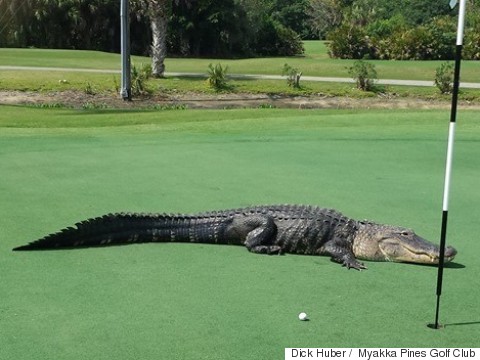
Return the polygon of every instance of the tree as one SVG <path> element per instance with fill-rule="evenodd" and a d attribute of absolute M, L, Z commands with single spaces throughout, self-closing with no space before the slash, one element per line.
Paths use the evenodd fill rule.
<path fill-rule="evenodd" d="M 347 6 L 341 8 L 343 15 L 342 23 L 327 34 L 327 39 L 332 40 L 329 44 L 330 54 L 334 57 L 359 59 L 363 58 L 396 59 L 435 60 L 452 58 L 454 53 L 455 24 L 454 13 L 450 10 L 447 2 L 438 2 L 438 0 L 401 0 L 397 1 L 383 0 L 354 0 Z M 476 39 L 467 40 L 467 54 L 476 54 L 475 44 Z M 331 0 L 310 0 L 324 3 Z M 474 3 L 480 0 L 469 0 Z"/>
<path fill-rule="evenodd" d="M 341 23 L 343 18 L 341 9 L 341 5 L 340 1 L 336 0 L 310 0 L 309 8 L 310 26 L 318 35 L 319 39 L 325 39 L 327 32 L 334 28 L 338 27 Z"/>
<path fill-rule="evenodd" d="M 17 46 L 26 41 L 26 37 L 30 16 L 28 15 L 32 13 L 32 5 L 30 0 L 23 1 L 21 0 L 0 0 L 0 46 Z"/>
<path fill-rule="evenodd" d="M 130 26 L 132 42 L 131 49 L 133 54 L 152 55 L 152 67 L 154 76 L 162 76 L 165 70 L 164 61 L 168 51 L 177 55 L 229 57 L 294 55 L 302 53 L 302 44 L 298 35 L 291 27 L 303 32 L 304 28 L 302 13 L 308 0 L 130 0 L 131 7 Z M 86 49 L 120 52 L 119 0 L 0 0 L 0 46 L 11 47 L 24 47 Z"/>
<path fill-rule="evenodd" d="M 445 15 L 452 14 L 452 12 L 447 1 L 429 0 L 417 1 L 419 0 L 403 0 L 404 6 L 401 10 L 399 9 L 398 11 L 402 11 L 406 19 L 413 25 L 418 25 L 430 20 L 434 17 Z"/>
<path fill-rule="evenodd" d="M 157 77 L 163 77 L 165 69 L 164 61 L 167 54 L 167 32 L 169 20 L 171 14 L 173 2 L 177 4 L 181 2 L 188 4 L 195 2 L 197 0 L 130 0 L 133 6 L 134 11 L 140 16 L 146 15 L 150 22 L 150 27 L 152 34 L 151 50 L 152 64 L 152 76 Z"/>
<path fill-rule="evenodd" d="M 152 75 L 155 77 L 163 77 L 165 69 L 164 61 L 167 54 L 166 39 L 167 35 L 168 17 L 171 4 L 171 1 L 167 0 L 148 0 L 150 24 L 151 24 L 152 38 L 151 52 L 152 60 Z"/>
<path fill-rule="evenodd" d="M 194 8 L 184 3 L 174 5 L 169 28 L 169 49 L 175 53 L 184 56 L 193 56 L 198 57 L 203 56 L 226 57 L 250 55 L 249 48 L 249 31 L 245 10 L 234 0 L 197 0 Z"/>
<path fill-rule="evenodd" d="M 292 56 L 304 53 L 303 45 L 299 36 L 288 24 L 298 15 L 298 9 L 292 0 L 235 0 L 235 3 L 239 4 L 246 14 L 246 29 L 244 37 L 246 44 L 250 50 L 251 54 L 257 56 Z M 293 5 L 285 8 L 285 12 L 279 10 L 278 3 Z M 304 1 L 301 0 L 299 6 Z"/>
<path fill-rule="evenodd" d="M 377 78 L 377 73 L 374 65 L 370 63 L 365 62 L 361 60 L 356 60 L 352 66 L 348 68 L 348 72 L 356 82 L 357 89 L 364 91 L 369 91 L 373 90 L 375 81 Z"/>
<path fill-rule="evenodd" d="M 119 4 L 117 0 L 92 0 L 87 2 L 82 0 L 0 0 L 0 45 L 21 47 L 28 46 L 58 48 L 91 49 L 113 51 L 118 49 L 118 20 Z"/>
<path fill-rule="evenodd" d="M 308 20 L 307 14 L 309 7 L 310 0 L 276 0 L 274 6 L 272 14 L 272 18 L 281 23 L 285 27 L 294 31 L 302 37 L 302 39 L 313 38 L 313 33 Z"/>
<path fill-rule="evenodd" d="M 146 16 L 150 24 L 150 28 L 152 36 L 151 44 L 150 48 L 152 61 L 152 76 L 157 77 L 163 77 L 165 69 L 164 61 L 167 54 L 166 41 L 168 20 L 172 4 L 172 0 L 130 0 L 133 12 L 137 13 L 138 17 Z"/>

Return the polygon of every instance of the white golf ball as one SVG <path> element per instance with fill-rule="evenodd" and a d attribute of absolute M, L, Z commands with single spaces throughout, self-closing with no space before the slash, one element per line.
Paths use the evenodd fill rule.
<path fill-rule="evenodd" d="M 298 315 L 299 320 L 303 321 L 308 320 L 308 317 L 306 313 L 303 312 Z"/>

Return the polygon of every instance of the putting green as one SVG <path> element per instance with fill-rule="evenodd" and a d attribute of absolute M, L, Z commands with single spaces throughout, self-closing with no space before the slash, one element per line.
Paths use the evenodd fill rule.
<path fill-rule="evenodd" d="M 304 203 L 336 208 L 349 216 L 412 227 L 421 235 L 436 242 L 439 236 L 448 111 L 364 111 L 280 110 L 276 109 L 154 112 L 79 111 L 2 107 L 0 113 L 0 220 L 1 235 L 0 252 L 0 322 L 0 359 L 281 359 L 285 347 L 478 347 L 480 338 L 478 232 L 480 194 L 478 190 L 480 125 L 477 112 L 460 111 L 452 183 L 448 241 L 460 252 L 453 265 L 445 269 L 440 321 L 448 326 L 443 330 L 430 330 L 426 325 L 434 320 L 436 267 L 368 262 L 369 271 L 348 271 L 324 257 L 280 256 L 271 257 L 251 254 L 241 247 L 188 244 L 150 244 L 66 251 L 12 253 L 10 249 L 89 217 L 117 211 L 168 212 L 191 212 L 267 203 Z M 312 321 L 302 323 L 296 316 L 305 311 Z"/>

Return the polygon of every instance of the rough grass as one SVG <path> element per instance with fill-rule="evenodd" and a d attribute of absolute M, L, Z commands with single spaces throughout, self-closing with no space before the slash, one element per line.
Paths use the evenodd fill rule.
<path fill-rule="evenodd" d="M 229 60 L 225 59 L 206 59 L 166 58 L 166 65 L 167 71 L 174 72 L 206 73 L 209 63 L 220 63 L 229 67 L 229 74 L 261 74 L 280 75 L 284 65 L 286 63 L 301 70 L 305 76 L 349 77 L 347 69 L 354 61 L 333 59 L 328 58 L 325 43 L 318 41 L 306 41 L 305 45 L 306 51 L 305 56 L 291 57 L 258 58 Z M 34 66 L 101 69 L 120 69 L 120 55 L 114 54 L 90 51 L 31 49 L 0 49 L 0 65 Z M 441 62 L 437 61 L 372 61 L 376 67 L 379 78 L 388 79 L 417 80 L 434 80 L 435 70 Z M 469 82 L 480 82 L 480 63 L 476 61 L 463 61 L 462 66 L 462 81 Z M 150 62 L 149 58 L 145 57 L 134 56 L 131 61 L 138 64 Z"/>
<path fill-rule="evenodd" d="M 327 82 L 301 81 L 301 89 L 294 89 L 288 86 L 284 80 L 250 80 L 230 79 L 228 90 L 220 93 L 226 94 L 229 92 L 259 94 L 277 94 L 295 96 L 303 95 L 344 96 L 356 98 L 373 97 L 379 94 L 398 97 L 416 97 L 426 99 L 450 101 L 450 95 L 443 95 L 434 87 L 394 86 L 376 86 L 376 92 L 363 92 L 356 89 L 354 84 Z M 0 90 L 37 91 L 47 93 L 68 90 L 86 92 L 88 87 L 92 88 L 95 93 L 105 93 L 114 96 L 118 96 L 120 80 L 120 75 L 110 74 L 66 72 L 2 71 L 0 82 Z M 161 94 L 174 95 L 178 93 L 185 93 L 194 92 L 219 95 L 207 85 L 204 78 L 180 77 L 176 76 L 163 79 L 152 79 L 147 81 L 146 88 L 153 94 Z M 459 95 L 459 100 L 476 101 L 480 96 L 480 89 L 462 89 Z M 52 97 L 52 103 L 56 99 Z"/>
<path fill-rule="evenodd" d="M 68 71 L 27 71 L 5 70 L 0 74 L 0 90 L 42 91 L 46 92 L 68 90 L 86 91 L 89 87 L 98 92 L 110 92 L 116 96 L 120 82 L 120 75 L 77 72 L 72 69 L 90 69 L 119 70 L 120 56 L 116 54 L 88 51 L 33 49 L 0 49 L 0 65 L 30 66 L 72 68 Z M 257 74 L 280 75 L 285 63 L 300 69 L 305 76 L 349 77 L 347 68 L 352 65 L 352 61 L 332 59 L 328 57 L 325 43 L 318 41 L 305 41 L 306 56 L 284 58 L 262 58 L 229 60 L 223 59 L 200 59 L 168 58 L 166 62 L 167 70 L 171 72 L 206 74 L 208 65 L 219 63 L 229 67 L 229 74 Z M 356 97 L 373 96 L 374 93 L 358 92 L 351 84 L 310 82 L 302 80 L 300 90 L 286 86 L 286 80 L 262 80 L 232 79 L 229 83 L 228 91 L 235 92 L 301 95 L 349 96 Z M 435 71 L 441 62 L 429 61 L 373 61 L 380 79 L 433 80 Z M 153 93 L 199 92 L 213 93 L 202 78 L 169 76 L 165 79 L 147 81 L 147 88 Z M 434 87 L 381 86 L 376 89 L 376 93 L 386 93 L 390 96 L 404 96 L 437 99 L 447 99 Z M 479 62 L 462 62 L 462 82 L 480 82 Z M 476 101 L 480 96 L 480 89 L 462 89 L 459 99 Z M 134 56 L 131 61 L 137 65 L 150 63 L 149 58 Z"/>
<path fill-rule="evenodd" d="M 348 271 L 324 257 L 283 256 L 279 257 L 256 256 L 239 247 L 178 244 L 151 244 L 70 251 L 12 253 L 9 249 L 85 218 L 113 211 L 143 211 L 190 212 L 266 203 L 306 203 L 338 208 L 349 216 L 408 226 L 435 242 L 439 232 L 448 111 L 326 111 L 271 109 L 159 112 L 82 111 L 0 107 L 0 214 L 2 232 L 0 244 L 1 301 L 0 306 L 0 359 L 129 359 L 133 358 L 218 359 L 281 359 L 285 347 L 476 347 L 480 338 L 478 256 L 480 246 L 477 241 L 480 193 L 478 189 L 480 128 L 477 112 L 459 112 L 450 209 L 448 241 L 460 251 L 454 265 L 445 270 L 441 320 L 447 328 L 436 331 L 426 328 L 434 318 L 436 267 L 368 262 L 369 271 L 361 272 Z M 312 321 L 300 322 L 296 317 L 301 312 L 308 313 Z"/>
<path fill-rule="evenodd" d="M 120 76 L 115 74 L 87 73 L 83 73 L 71 71 L 31 71 L 7 70 L 1 72 L 0 79 L 0 90 L 7 90 L 32 91 L 41 91 L 45 92 L 69 90 L 73 90 L 85 91 L 90 83 L 96 91 L 110 91 L 114 92 L 120 85 Z"/>

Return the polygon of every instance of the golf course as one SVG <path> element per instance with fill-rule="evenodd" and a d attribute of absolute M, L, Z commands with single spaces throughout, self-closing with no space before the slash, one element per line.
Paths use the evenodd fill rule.
<path fill-rule="evenodd" d="M 249 253 L 244 247 L 200 244 L 159 243 L 49 251 L 16 252 L 12 249 L 93 217 L 115 212 L 164 213 L 194 213 L 266 204 L 303 204 L 335 209 L 350 218 L 408 227 L 435 244 L 439 244 L 449 113 L 445 108 L 420 109 L 412 108 L 311 109 L 293 108 L 193 109 L 185 107 L 157 108 L 70 107 L 54 103 L 47 105 L 0 105 L 0 295 L 0 360 L 25 359 L 283 359 L 285 348 L 296 347 L 456 347 L 480 347 L 480 272 L 478 230 L 480 194 L 477 183 L 480 176 L 480 120 L 477 109 L 459 106 L 452 173 L 447 244 L 455 247 L 459 254 L 445 266 L 440 311 L 441 330 L 427 327 L 435 318 L 437 266 L 365 261 L 366 271 L 349 270 L 325 257 L 292 255 L 268 256 Z M 0 71 L 0 90 L 44 92 L 81 91 L 88 80 L 99 91 L 113 91 L 113 74 L 23 70 Z M 76 60 L 56 62 L 60 55 L 46 51 L 39 62 L 26 56 L 16 63 L 13 49 L 1 49 L 0 66 L 9 65 L 77 68 L 99 53 L 79 52 Z M 384 78 L 429 79 L 421 67 L 435 70 L 436 62 L 377 62 L 388 71 Z M 205 79 L 170 78 L 150 81 L 156 91 L 193 91 L 206 88 Z M 262 80 L 234 83 L 241 91 L 264 92 L 267 87 L 289 89 L 283 80 Z M 330 87 L 361 100 L 364 95 L 349 84 L 305 84 L 314 93 Z M 167 70 L 183 72 L 205 70 L 209 61 L 194 66 L 194 60 L 172 61 Z M 478 82 L 478 62 L 467 63 L 465 81 Z M 116 65 L 106 53 L 91 69 L 112 69 Z M 436 90 L 411 88 L 402 91 L 428 97 Z M 307 53 L 303 60 L 314 64 L 332 60 Z M 337 62 L 335 76 L 344 76 L 345 63 Z M 325 50 L 313 43 L 306 46 L 313 53 Z M 279 72 L 286 59 L 277 59 L 274 74 Z M 298 314 L 307 313 L 310 321 L 299 321 Z M 463 91 L 463 102 L 470 95 L 479 91 Z M 448 101 L 448 97 L 435 95 L 437 100 Z M 311 76 L 326 75 L 313 69 Z M 413 71 L 400 70 L 409 63 Z M 24 53 L 46 50 L 22 49 Z M 62 53 L 71 57 L 74 50 Z"/>

